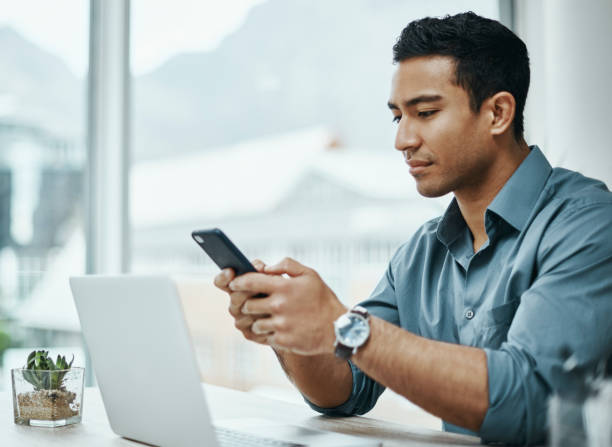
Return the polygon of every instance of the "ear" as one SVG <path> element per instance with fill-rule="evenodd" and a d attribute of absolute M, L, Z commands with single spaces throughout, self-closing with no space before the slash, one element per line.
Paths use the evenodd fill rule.
<path fill-rule="evenodd" d="M 490 131 L 493 136 L 498 136 L 504 133 L 511 128 L 515 115 L 516 103 L 512 94 L 506 91 L 502 91 L 497 93 L 486 101 L 486 105 L 490 119 Z"/>

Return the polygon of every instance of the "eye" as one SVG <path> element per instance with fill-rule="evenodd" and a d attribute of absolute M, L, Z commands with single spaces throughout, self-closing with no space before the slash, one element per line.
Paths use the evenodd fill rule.
<path fill-rule="evenodd" d="M 399 116 L 394 116 L 392 120 L 393 123 L 399 123 L 399 122 L 401 119 L 401 115 L 397 115 Z"/>
<path fill-rule="evenodd" d="M 426 111 L 422 111 L 418 112 L 418 116 L 423 118 L 427 118 L 433 115 L 439 111 L 437 110 L 428 110 Z"/>

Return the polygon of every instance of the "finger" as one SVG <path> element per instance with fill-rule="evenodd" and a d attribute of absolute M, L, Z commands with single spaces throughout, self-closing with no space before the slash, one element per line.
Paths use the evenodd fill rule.
<path fill-rule="evenodd" d="M 235 320 L 235 327 L 242 332 L 243 336 L 248 340 L 261 344 L 268 345 L 268 338 L 270 334 L 265 334 L 261 335 L 253 333 L 251 329 L 253 322 L 256 318 L 249 316 L 243 316 Z"/>
<path fill-rule="evenodd" d="M 264 262 L 258 259 L 256 259 L 252 261 L 252 263 L 253 265 L 259 273 L 267 273 L 264 271 L 267 266 L 266 265 Z"/>
<path fill-rule="evenodd" d="M 257 320 L 261 318 L 269 318 L 271 315 L 251 315 L 239 314 L 239 316 L 235 317 L 235 321 L 234 324 L 236 328 L 242 331 L 248 330 L 250 331 L 253 323 Z"/>
<path fill-rule="evenodd" d="M 266 266 L 264 262 L 258 259 L 256 259 L 252 261 L 252 263 L 253 265 L 258 272 L 263 273 L 265 266 Z"/>
<path fill-rule="evenodd" d="M 259 344 L 266 345 L 270 345 L 269 339 L 270 335 L 269 334 L 265 335 L 256 335 L 251 332 L 246 333 L 242 332 L 247 340 L 252 341 Z"/>
<path fill-rule="evenodd" d="M 248 292 L 254 295 L 259 293 L 270 294 L 277 290 L 282 285 L 285 280 L 284 278 L 277 276 L 258 273 L 247 273 L 234 278 L 228 285 L 229 289 L 235 292 Z"/>
<path fill-rule="evenodd" d="M 257 335 L 266 335 L 274 333 L 276 325 L 276 322 L 274 318 L 261 318 L 254 321 L 251 327 L 252 332 Z"/>
<path fill-rule="evenodd" d="M 287 274 L 293 277 L 302 275 L 306 273 L 311 270 L 309 268 L 301 264 L 292 258 L 286 257 L 278 263 L 274 265 L 270 266 L 265 266 L 264 272 L 270 274 Z"/>
<path fill-rule="evenodd" d="M 236 317 L 242 314 L 242 308 L 246 300 L 252 296 L 248 293 L 240 292 L 231 292 L 230 295 L 230 302 L 229 311 L 232 316 Z"/>
<path fill-rule="evenodd" d="M 256 315 L 266 314 L 270 315 L 275 313 L 275 310 L 278 310 L 276 305 L 270 297 L 265 298 L 249 299 L 244 302 L 240 310 L 243 314 L 255 316 Z"/>
<path fill-rule="evenodd" d="M 237 329 L 242 331 L 249 330 L 252 325 L 255 321 L 257 319 L 253 316 L 247 315 L 243 315 L 236 318 L 234 324 Z"/>
<path fill-rule="evenodd" d="M 242 330 L 241 331 L 245 339 L 261 344 L 268 345 L 269 343 L 268 338 L 271 334 L 254 334 L 250 328 Z"/>
<path fill-rule="evenodd" d="M 241 292 L 231 292 L 230 295 L 230 304 L 228 310 L 231 315 L 236 318 L 244 314 L 243 313 L 242 309 L 245 302 L 249 299 L 253 297 L 253 295 L 249 293 Z M 265 314 L 250 314 L 255 318 L 265 316 Z"/>
<path fill-rule="evenodd" d="M 228 292 L 230 291 L 228 285 L 234 278 L 234 270 L 229 268 L 224 269 L 218 274 L 214 278 L 214 285 L 220 289 Z"/>

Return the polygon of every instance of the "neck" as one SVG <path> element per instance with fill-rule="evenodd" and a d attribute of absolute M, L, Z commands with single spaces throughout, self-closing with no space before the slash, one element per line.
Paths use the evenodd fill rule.
<path fill-rule="evenodd" d="M 483 174 L 478 184 L 469 187 L 454 191 L 459 207 L 464 219 L 472 234 L 473 240 L 473 249 L 475 253 L 488 239 L 486 232 L 484 218 L 486 209 L 529 153 L 529 148 L 523 139 L 518 143 L 512 139 L 512 144 L 505 149 L 498 151 L 498 156 Z"/>

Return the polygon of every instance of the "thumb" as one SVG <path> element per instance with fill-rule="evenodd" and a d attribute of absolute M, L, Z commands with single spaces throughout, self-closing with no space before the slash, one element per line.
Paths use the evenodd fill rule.
<path fill-rule="evenodd" d="M 264 273 L 277 274 L 286 274 L 292 277 L 299 276 L 306 274 L 310 269 L 291 258 L 287 257 L 283 259 L 283 260 L 276 264 L 271 266 L 265 266 Z"/>
<path fill-rule="evenodd" d="M 254 259 L 252 262 L 252 264 L 255 268 L 257 272 L 262 273 L 264 272 L 265 264 L 264 262 L 259 259 Z"/>

